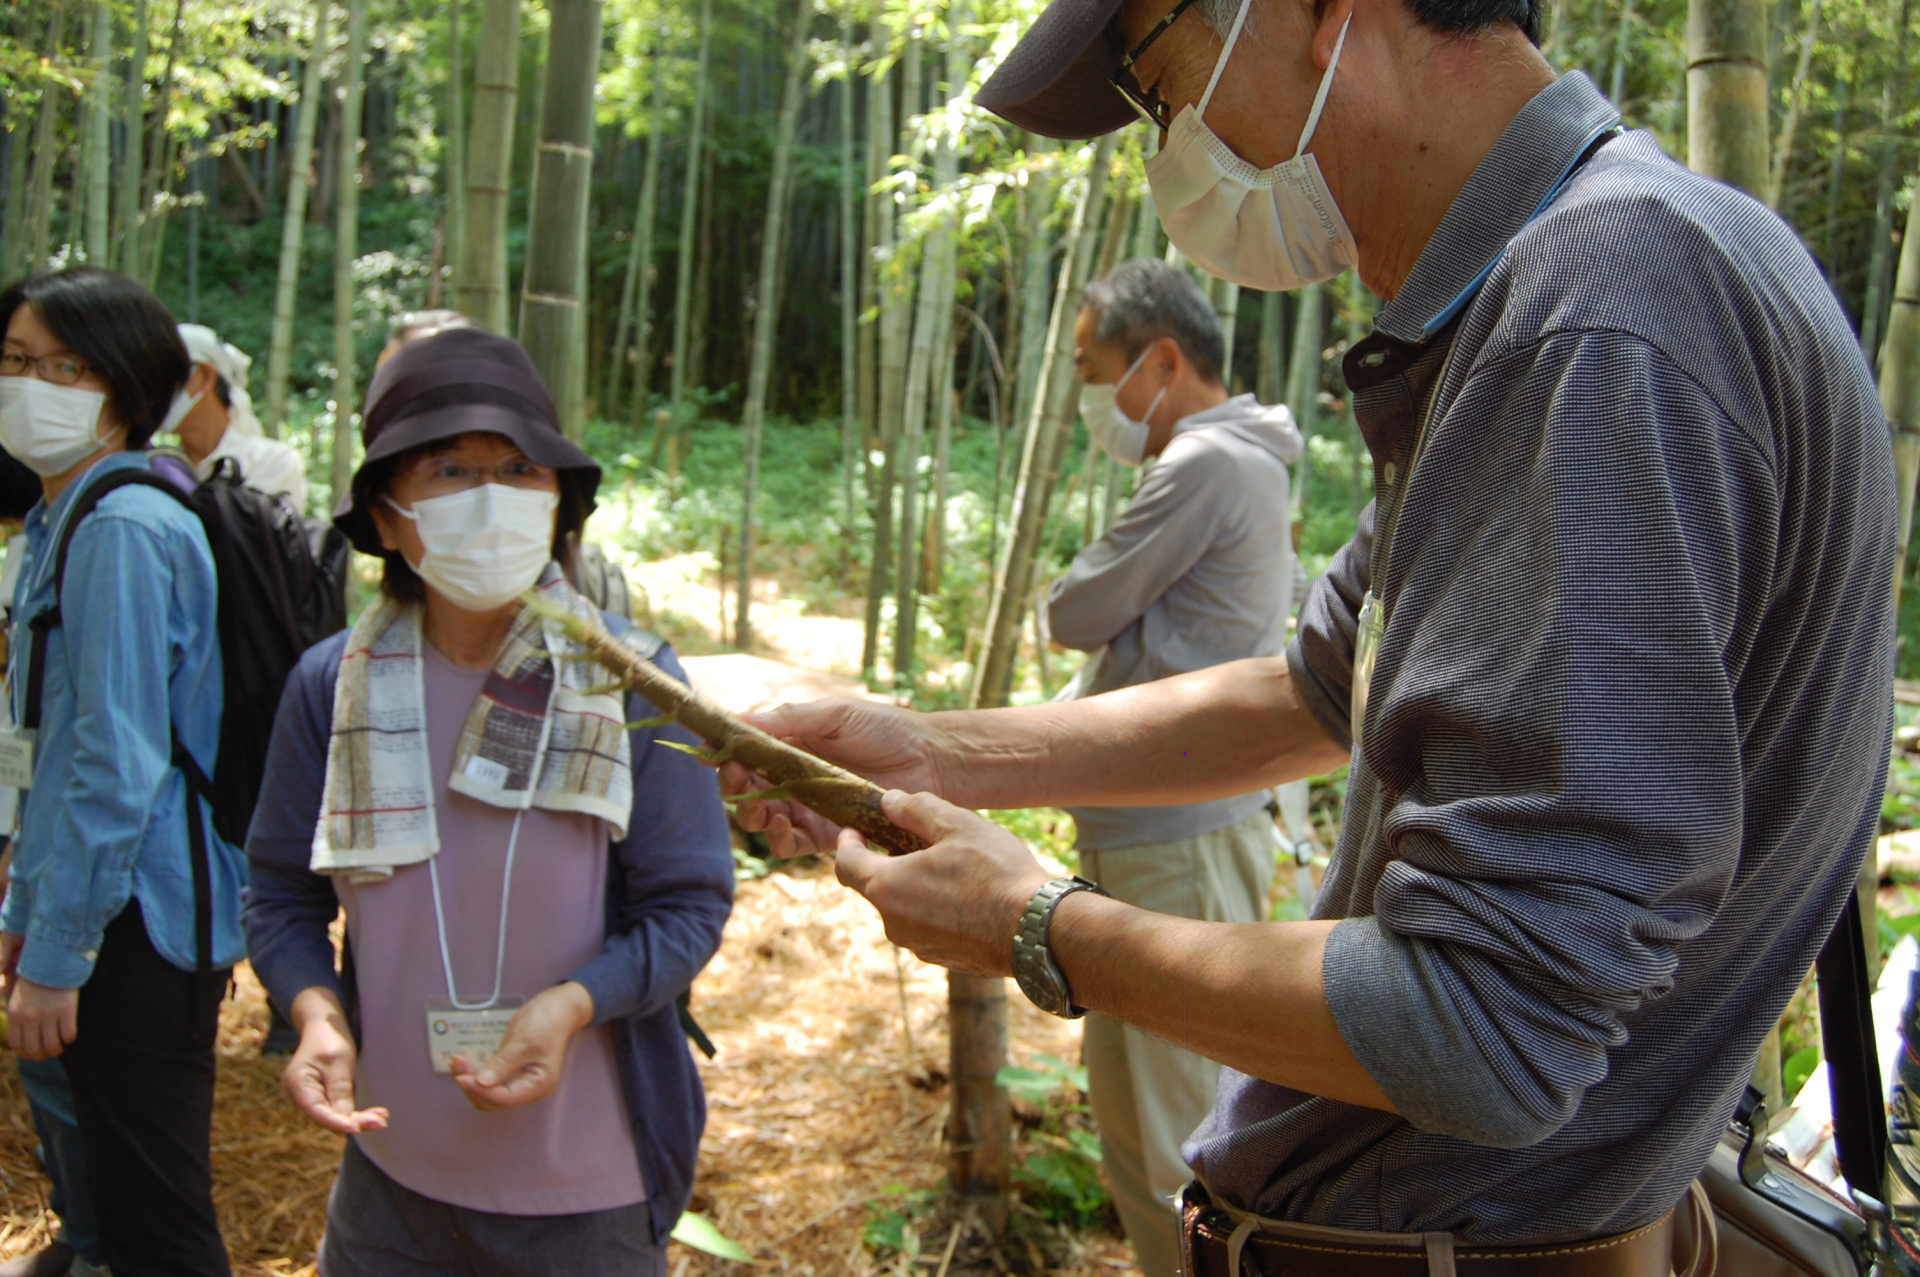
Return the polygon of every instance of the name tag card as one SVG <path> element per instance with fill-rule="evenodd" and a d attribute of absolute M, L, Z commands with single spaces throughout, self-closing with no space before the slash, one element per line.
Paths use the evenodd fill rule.
<path fill-rule="evenodd" d="M 453 1056 L 463 1056 L 478 1069 L 498 1052 L 510 1022 L 524 1000 L 519 998 L 503 998 L 495 1005 L 486 1009 L 462 1010 L 437 1000 L 429 1000 L 425 1013 L 428 1045 L 433 1072 L 450 1076 Z"/>
<path fill-rule="evenodd" d="M 18 733 L 0 732 L 0 785 L 24 790 L 31 787 L 33 767 L 33 740 L 29 737 Z"/>

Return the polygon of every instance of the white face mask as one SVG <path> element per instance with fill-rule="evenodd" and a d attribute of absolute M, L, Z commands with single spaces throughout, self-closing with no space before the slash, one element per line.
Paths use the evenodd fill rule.
<path fill-rule="evenodd" d="M 1141 466 L 1150 430 L 1150 419 L 1167 392 L 1164 386 L 1152 400 L 1143 419 L 1137 421 L 1127 416 L 1117 403 L 1117 392 L 1141 365 L 1152 347 L 1138 357 L 1119 381 L 1110 385 L 1082 384 L 1079 402 L 1081 415 L 1094 441 L 1114 460 L 1129 466 Z"/>
<path fill-rule="evenodd" d="M 198 393 L 189 395 L 183 387 L 175 394 L 165 417 L 157 428 L 156 433 L 174 431 L 204 396 Z"/>
<path fill-rule="evenodd" d="M 102 392 L 51 384 L 33 376 L 0 377 L 0 446 L 43 478 L 62 474 L 101 450 L 106 445 L 97 432 L 106 397 Z"/>
<path fill-rule="evenodd" d="M 1305 153 L 1325 104 L 1348 28 L 1344 23 L 1292 159 L 1260 171 L 1237 155 L 1203 123 L 1203 116 L 1245 22 L 1252 0 L 1244 0 L 1199 105 L 1184 107 L 1169 130 L 1165 146 L 1145 164 L 1153 199 L 1161 221 L 1178 250 L 1207 273 L 1262 291 L 1290 291 L 1331 278 L 1357 263 L 1357 246 L 1313 156 Z"/>
<path fill-rule="evenodd" d="M 388 505 L 418 526 L 424 552 L 414 570 L 452 604 L 478 612 L 499 608 L 533 586 L 551 558 L 557 494 L 488 483 L 466 491 L 416 501 L 410 511 L 389 500 Z"/>

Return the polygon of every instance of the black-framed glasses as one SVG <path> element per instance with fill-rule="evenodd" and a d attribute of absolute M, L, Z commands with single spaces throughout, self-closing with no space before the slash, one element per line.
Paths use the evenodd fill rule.
<path fill-rule="evenodd" d="M 1194 4 L 1196 0 L 1180 0 L 1121 61 L 1110 76 L 1110 82 L 1141 114 L 1148 122 L 1164 132 L 1171 127 L 1173 113 L 1170 105 L 1148 90 L 1142 88 L 1132 71 L 1139 58 L 1163 35 L 1184 12 Z"/>
<path fill-rule="evenodd" d="M 77 356 L 64 352 L 36 357 L 26 355 L 20 351 L 9 350 L 0 353 L 0 376 L 13 377 L 26 375 L 30 368 L 38 379 L 58 386 L 69 387 L 78 383 L 89 371 L 89 365 Z"/>

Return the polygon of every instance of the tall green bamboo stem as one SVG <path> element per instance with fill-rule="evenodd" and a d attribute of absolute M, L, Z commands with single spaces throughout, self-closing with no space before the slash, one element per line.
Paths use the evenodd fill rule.
<path fill-rule="evenodd" d="M 137 269 L 143 148 L 141 142 L 144 135 L 146 62 L 150 53 L 147 0 L 134 0 L 132 35 L 123 95 L 122 114 L 124 140 L 113 235 L 113 259 L 117 268 L 129 272 Z"/>
<path fill-rule="evenodd" d="M 292 337 L 317 123 L 321 110 L 322 66 L 326 57 L 331 0 L 314 0 L 314 34 L 304 68 L 300 96 L 296 104 L 294 147 L 282 222 L 280 250 L 264 400 L 263 430 L 275 436 L 285 420 Z"/>
<path fill-rule="evenodd" d="M 1768 206 L 1778 210 L 1804 104 L 1806 86 L 1813 53 L 1818 42 L 1822 19 L 1823 0 L 1811 0 L 1807 23 L 1789 95 L 1789 102 L 1774 155 L 1768 189 Z"/>
<path fill-rule="evenodd" d="M 1297 292 L 1295 325 L 1286 383 L 1285 400 L 1292 412 L 1304 444 L 1310 440 L 1316 426 L 1322 354 L 1324 285 L 1314 284 Z M 1311 473 L 1311 446 L 1303 446 L 1291 487 L 1291 506 L 1295 514 L 1303 509 Z"/>
<path fill-rule="evenodd" d="M 873 198 L 869 209 L 873 250 L 870 256 L 875 319 L 871 322 L 874 371 L 873 395 L 874 439 L 882 458 L 878 467 L 869 467 L 868 478 L 873 528 L 863 627 L 862 677 L 871 683 L 876 673 L 883 598 L 889 577 L 889 553 L 893 523 L 892 498 L 895 476 L 896 424 L 889 414 L 885 391 L 888 333 L 894 308 L 895 196 L 890 181 L 896 133 L 892 94 L 888 76 L 875 79 L 869 105 L 874 135 L 870 139 L 878 170 L 869 187 L 884 186 Z M 911 108 L 903 94 L 901 115 Z"/>
<path fill-rule="evenodd" d="M 1904 83 L 1910 8 L 1908 0 L 1890 6 L 1896 15 L 1895 54 L 1883 93 L 1874 219 L 1867 277 L 1867 285 L 1860 326 L 1862 347 L 1870 363 L 1878 365 L 1887 280 L 1891 256 L 1891 240 L 1894 212 L 1895 182 L 1900 172 L 1899 149 L 1902 141 L 1896 125 L 1904 106 Z"/>
<path fill-rule="evenodd" d="M 111 142 L 110 129 L 112 110 L 112 10 L 107 0 L 97 0 L 89 7 L 89 61 L 92 78 L 87 89 L 85 115 L 86 144 L 84 153 L 86 193 L 83 241 L 86 260 L 97 266 L 107 266 L 110 261 Z"/>
<path fill-rule="evenodd" d="M 593 111 L 604 8 L 602 0 L 549 0 L 550 20 L 535 184 L 530 205 L 525 279 L 518 323 L 518 338 L 546 382 L 565 432 L 577 441 L 583 435 L 584 421 L 575 348 L 585 300 L 582 292 L 593 162 Z"/>
<path fill-rule="evenodd" d="M 464 99 L 464 48 L 461 17 L 464 0 L 448 0 L 447 134 L 446 192 L 447 208 L 445 240 L 448 260 L 449 294 L 457 294 L 460 277 L 460 256 L 465 246 L 466 114 Z"/>
<path fill-rule="evenodd" d="M 336 240 L 334 270 L 334 355 L 335 361 L 332 466 L 332 495 L 346 493 L 353 468 L 353 446 L 358 392 L 354 324 L 355 294 L 353 267 L 357 254 L 361 133 L 366 37 L 366 0 L 347 0 L 348 36 L 337 140 Z"/>
<path fill-rule="evenodd" d="M 684 401 L 688 385 L 690 322 L 692 308 L 695 232 L 699 214 L 705 118 L 712 19 L 712 0 L 702 0 L 699 45 L 695 86 L 688 137 L 686 166 L 676 265 L 676 285 L 669 401 L 670 418 L 674 431 L 683 428 Z"/>
<path fill-rule="evenodd" d="M 616 417 L 628 363 L 634 366 L 631 418 L 636 427 L 646 402 L 654 237 L 661 154 L 664 142 L 664 77 L 657 50 L 653 62 L 653 80 L 646 158 L 635 210 L 618 319 L 602 399 L 604 416 Z"/>
<path fill-rule="evenodd" d="M 1695 170 L 1764 198 L 1768 183 L 1767 11 L 1764 0 L 1690 0 L 1688 30 L 1688 164 Z"/>
<path fill-rule="evenodd" d="M 53 174 L 59 158 L 56 143 L 56 126 L 64 103 L 65 91 L 43 79 L 40 106 L 36 123 L 32 175 L 28 200 L 25 272 L 36 273 L 45 269 L 49 259 L 53 206 Z M 47 31 L 45 56 L 51 59 L 59 55 L 63 43 L 66 9 L 63 5 L 55 7 Z"/>
<path fill-rule="evenodd" d="M 841 304 L 841 337 L 842 425 L 841 458 L 843 545 L 849 545 L 855 520 L 854 471 L 860 427 L 858 413 L 858 242 L 857 205 L 854 195 L 854 99 L 856 76 L 853 57 L 851 0 L 841 14 L 841 51 L 843 75 L 839 103 L 840 166 L 839 231 Z"/>
<path fill-rule="evenodd" d="M 1005 706 L 1011 690 L 1018 637 L 1027 602 L 1031 598 L 1038 551 L 1067 435 L 1067 417 L 1078 394 L 1079 378 L 1072 373 L 1073 331 L 1078 299 L 1088 280 L 1094 246 L 1090 225 L 1097 219 L 1113 154 L 1116 137 L 1110 133 L 1099 141 L 1066 237 L 1066 260 L 1059 277 L 1047 330 L 1047 340 L 1013 502 L 1012 533 L 993 588 L 980 661 L 970 701 L 979 708 Z"/>
<path fill-rule="evenodd" d="M 752 557 L 754 548 L 755 502 L 766 403 L 780 306 L 780 285 L 789 207 L 789 181 L 796 128 L 809 70 L 808 30 L 813 0 L 798 0 L 773 154 L 756 291 L 747 395 L 743 415 L 744 466 L 736 599 L 735 646 L 748 651 L 751 646 Z"/>
<path fill-rule="evenodd" d="M 520 0 L 483 0 L 475 71 L 473 108 L 466 156 L 464 236 L 458 255 L 460 267 L 455 295 L 457 309 L 481 326 L 500 334 L 508 329 L 506 234 L 518 89 Z"/>

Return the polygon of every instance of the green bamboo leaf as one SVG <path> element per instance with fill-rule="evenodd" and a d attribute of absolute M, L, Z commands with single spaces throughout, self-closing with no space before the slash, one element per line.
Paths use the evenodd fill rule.
<path fill-rule="evenodd" d="M 749 1261 L 752 1255 L 744 1248 L 721 1234 L 715 1225 L 701 1215 L 691 1212 L 683 1212 L 671 1233 L 672 1238 L 692 1247 L 728 1260 Z"/>

